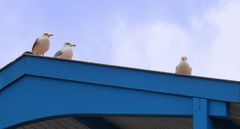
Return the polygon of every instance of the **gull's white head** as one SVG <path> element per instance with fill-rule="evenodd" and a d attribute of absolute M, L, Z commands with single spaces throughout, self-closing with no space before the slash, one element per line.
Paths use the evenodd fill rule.
<path fill-rule="evenodd" d="M 72 44 L 68 42 L 64 43 L 64 48 L 72 48 L 76 46 L 75 44 Z"/>
<path fill-rule="evenodd" d="M 182 62 L 187 62 L 187 58 L 188 59 L 186 56 L 182 56 L 181 59 Z"/>
<path fill-rule="evenodd" d="M 44 37 L 48 37 L 48 38 L 54 35 L 49 33 L 44 33 L 43 35 Z"/>

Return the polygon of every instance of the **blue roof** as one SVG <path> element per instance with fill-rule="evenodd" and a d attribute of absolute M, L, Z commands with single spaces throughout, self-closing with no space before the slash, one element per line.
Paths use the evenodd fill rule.
<path fill-rule="evenodd" d="M 236 81 L 224 80 L 192 76 L 185 76 L 162 72 L 137 69 L 115 66 L 100 64 L 78 61 L 64 60 L 46 57 L 39 57 L 27 55 L 23 55 L 13 62 L 0 70 L 0 120 L 0 128 L 9 127 L 28 122 L 32 122 L 41 119 L 47 119 L 65 116 L 80 116 L 84 115 L 91 116 L 144 116 L 163 116 L 186 117 L 196 116 L 200 119 L 205 118 L 204 113 L 208 116 L 212 117 L 229 119 L 229 102 L 240 103 L 240 82 Z M 205 126 L 203 123 L 195 126 Z"/>

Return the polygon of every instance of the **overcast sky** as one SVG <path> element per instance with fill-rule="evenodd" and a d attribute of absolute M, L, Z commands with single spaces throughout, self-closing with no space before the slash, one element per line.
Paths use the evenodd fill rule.
<path fill-rule="evenodd" d="M 0 0 L 0 67 L 2 67 L 21 55 L 24 51 L 31 50 L 32 45 L 36 38 L 46 31 L 55 34 L 51 39 L 51 47 L 45 56 L 53 56 L 56 51 L 62 48 L 64 42 L 68 41 L 76 44 L 77 46 L 74 51 L 74 60 L 78 60 L 140 68 L 169 72 L 174 72 L 176 66 L 179 62 L 181 56 L 187 56 L 193 69 L 193 75 L 235 80 L 240 80 L 240 0 L 68 0 L 64 1 L 56 0 Z"/>

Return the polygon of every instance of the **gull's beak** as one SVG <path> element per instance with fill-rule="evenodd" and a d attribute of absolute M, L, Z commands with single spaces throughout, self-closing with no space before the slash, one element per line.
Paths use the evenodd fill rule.
<path fill-rule="evenodd" d="M 51 36 L 53 36 L 53 34 L 49 34 L 49 38 Z"/>
<path fill-rule="evenodd" d="M 76 45 L 74 44 L 70 45 L 73 47 L 76 47 Z"/>

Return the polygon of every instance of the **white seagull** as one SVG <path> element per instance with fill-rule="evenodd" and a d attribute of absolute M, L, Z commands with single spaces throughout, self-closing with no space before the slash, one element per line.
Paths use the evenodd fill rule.
<path fill-rule="evenodd" d="M 189 65 L 187 61 L 187 57 L 182 57 L 180 62 L 177 66 L 176 68 L 176 72 L 174 73 L 178 74 L 187 75 L 191 75 L 192 73 L 192 69 L 190 65 Z"/>
<path fill-rule="evenodd" d="M 38 37 L 33 45 L 32 49 L 32 53 L 33 55 L 44 56 L 44 53 L 47 52 L 50 46 L 50 42 L 49 38 L 54 35 L 52 34 L 46 33 L 45 32 L 42 36 Z"/>
<path fill-rule="evenodd" d="M 73 52 L 72 48 L 76 46 L 77 45 L 72 44 L 68 42 L 66 42 L 61 50 L 57 51 L 55 55 L 53 56 L 56 58 L 67 59 L 71 60 L 73 56 Z"/>

